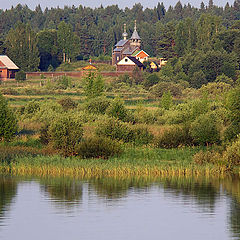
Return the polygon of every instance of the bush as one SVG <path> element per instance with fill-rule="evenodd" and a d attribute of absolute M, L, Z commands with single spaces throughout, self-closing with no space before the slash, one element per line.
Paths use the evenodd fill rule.
<path fill-rule="evenodd" d="M 86 139 L 80 143 L 76 146 L 76 154 L 83 158 L 102 158 L 106 159 L 112 156 L 119 155 L 122 151 L 121 144 L 116 141 L 113 140 L 105 137 L 99 137 L 95 136 Z"/>
<path fill-rule="evenodd" d="M 159 148 L 175 148 L 180 146 L 191 145 L 193 142 L 193 140 L 190 134 L 190 131 L 188 126 L 178 127 L 180 126 L 176 126 L 169 129 L 165 130 L 162 134 L 155 138 L 155 146 Z"/>
<path fill-rule="evenodd" d="M 83 84 L 84 92 L 88 99 L 94 98 L 102 95 L 102 94 L 104 90 L 104 82 L 101 75 L 96 75 L 96 73 L 90 72 L 89 72 L 88 76 L 83 79 Z"/>
<path fill-rule="evenodd" d="M 161 98 L 160 102 L 160 106 L 165 109 L 168 110 L 169 110 L 169 109 L 173 104 L 172 96 L 170 91 L 166 92 L 164 92 Z"/>
<path fill-rule="evenodd" d="M 132 127 L 134 138 L 133 140 L 135 144 L 141 144 L 139 145 L 146 144 L 150 144 L 153 139 L 153 134 L 149 132 L 150 131 L 146 128 L 148 127 L 136 126 L 136 125 Z"/>
<path fill-rule="evenodd" d="M 1 89 L 1 93 L 4 95 L 19 95 L 18 91 L 14 90 L 16 89 L 10 88 L 3 88 L 5 89 Z"/>
<path fill-rule="evenodd" d="M 40 110 L 40 103 L 36 101 L 32 100 L 34 101 L 30 101 L 24 108 L 24 114 L 25 114 L 29 117 L 31 117 L 37 112 Z"/>
<path fill-rule="evenodd" d="M 65 98 L 59 100 L 58 103 L 63 107 L 64 111 L 66 111 L 70 109 L 73 109 L 77 107 L 77 103 L 74 101 L 69 97 L 65 97 Z"/>
<path fill-rule="evenodd" d="M 104 121 L 99 124 L 96 129 L 96 134 L 99 136 L 109 137 L 109 138 L 123 141 L 124 142 L 130 142 L 134 141 L 134 133 L 127 123 L 124 123 L 118 119 L 112 118 Z"/>
<path fill-rule="evenodd" d="M 202 94 L 207 94 L 209 97 L 214 98 L 221 96 L 232 88 L 231 85 L 223 82 L 212 82 L 202 86 L 199 90 L 201 93 Z"/>
<path fill-rule="evenodd" d="M 238 135 L 238 137 L 231 145 L 227 147 L 225 152 L 223 154 L 223 159 L 226 160 L 230 167 L 231 166 L 239 166 L 240 164 L 240 135 Z"/>
<path fill-rule="evenodd" d="M 55 77 L 48 81 L 47 82 L 46 87 L 47 89 L 56 90 L 60 89 L 62 90 L 66 90 L 67 88 L 71 88 L 73 86 L 72 83 L 72 79 L 70 77 L 66 76 L 57 76 L 59 77 Z"/>
<path fill-rule="evenodd" d="M 19 70 L 21 71 L 16 72 L 15 79 L 18 81 L 22 81 L 26 80 L 26 74 L 23 70 Z"/>
<path fill-rule="evenodd" d="M 183 88 L 180 84 L 177 84 L 169 82 L 160 82 L 149 89 L 151 94 L 152 94 L 156 97 L 162 97 L 163 93 L 166 92 L 170 91 L 170 92 L 173 96 L 177 97 L 181 96 Z"/>
<path fill-rule="evenodd" d="M 149 75 L 143 82 L 143 86 L 147 89 L 148 89 L 159 82 L 160 80 L 159 76 L 155 73 L 153 73 Z"/>
<path fill-rule="evenodd" d="M 82 124 L 78 121 L 75 119 L 68 116 L 62 116 L 50 124 L 48 131 L 49 141 L 51 145 L 52 145 L 54 149 L 58 149 L 65 156 L 70 156 L 75 154 L 75 148 L 78 143 L 82 140 L 83 133 Z"/>
<path fill-rule="evenodd" d="M 83 109 L 86 110 L 91 113 L 98 114 L 103 114 L 105 113 L 107 108 L 110 106 L 110 100 L 109 100 L 105 97 L 98 97 L 90 99 L 85 103 L 84 102 Z"/>
<path fill-rule="evenodd" d="M 141 107 L 134 112 L 134 118 L 137 123 L 153 124 L 157 122 L 159 116 L 163 115 L 162 114 L 161 110 L 149 110 L 145 108 Z"/>
<path fill-rule="evenodd" d="M 224 134 L 224 140 L 226 141 L 230 141 L 237 137 L 237 136 L 240 132 L 240 123 L 237 123 L 233 122 L 225 129 Z"/>
<path fill-rule="evenodd" d="M 113 100 L 111 104 L 108 108 L 106 112 L 108 116 L 114 117 L 120 120 L 124 121 L 128 121 L 129 119 L 129 115 L 128 111 L 125 107 L 123 101 L 122 101 L 118 98 L 117 98 Z"/>
<path fill-rule="evenodd" d="M 215 143 L 219 143 L 220 139 L 220 132 L 218 128 L 216 120 L 214 115 L 212 114 L 206 113 L 208 114 L 203 114 L 198 117 L 192 124 L 191 129 L 191 135 L 196 143 L 202 145 L 206 145 Z"/>
<path fill-rule="evenodd" d="M 17 120 L 15 116 L 8 106 L 7 102 L 3 96 L 1 94 L 0 97 L 0 141 L 9 141 L 16 135 L 17 129 Z"/>
<path fill-rule="evenodd" d="M 221 154 L 215 151 L 207 151 L 205 152 L 201 150 L 201 151 L 197 153 L 193 156 L 193 160 L 196 164 L 201 165 L 207 164 L 208 163 L 225 165 L 224 161 L 221 160 L 222 158 Z"/>

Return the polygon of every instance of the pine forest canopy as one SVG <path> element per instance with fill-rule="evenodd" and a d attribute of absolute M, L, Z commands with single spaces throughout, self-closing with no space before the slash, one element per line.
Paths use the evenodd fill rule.
<path fill-rule="evenodd" d="M 142 39 L 143 48 L 152 56 L 168 58 L 181 58 L 185 74 L 191 74 L 201 71 L 205 71 L 210 67 L 202 57 L 204 56 L 211 61 L 219 61 L 218 67 L 204 77 L 213 78 L 226 68 L 230 72 L 239 67 L 240 39 L 240 0 L 236 0 L 232 5 L 226 3 L 225 7 L 216 6 L 211 0 L 207 6 L 202 2 L 199 8 L 194 7 L 189 4 L 183 5 L 180 1 L 174 6 L 169 6 L 167 10 L 163 3 L 159 3 L 153 8 L 145 8 L 139 3 L 130 8 L 121 9 L 116 5 L 94 8 L 80 6 L 76 7 L 53 8 L 42 10 L 39 4 L 33 11 L 25 5 L 20 4 L 8 10 L 0 10 L 0 54 L 6 54 L 25 71 L 47 70 L 52 65 L 55 69 L 61 62 L 87 59 L 91 56 L 111 55 L 113 47 L 122 37 L 124 23 L 127 23 L 127 31 L 130 36 L 134 27 L 134 20 L 137 20 L 139 34 Z M 234 64 L 231 68 L 220 65 L 225 61 Z M 203 66 L 199 69 L 199 60 Z M 232 73 L 225 74 L 229 77 Z"/>

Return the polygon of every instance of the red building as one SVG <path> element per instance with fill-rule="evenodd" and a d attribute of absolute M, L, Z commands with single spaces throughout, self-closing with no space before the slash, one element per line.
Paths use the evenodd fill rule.
<path fill-rule="evenodd" d="M 19 69 L 12 61 L 8 56 L 4 55 L 0 55 L 0 80 L 14 79 L 15 78 L 15 74 Z"/>

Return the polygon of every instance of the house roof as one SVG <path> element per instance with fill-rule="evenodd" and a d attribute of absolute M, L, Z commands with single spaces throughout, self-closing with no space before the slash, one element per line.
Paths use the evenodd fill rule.
<path fill-rule="evenodd" d="M 142 52 L 145 53 L 146 56 L 149 56 L 149 54 L 148 54 L 143 50 L 137 50 L 139 51 L 135 51 L 132 55 L 132 56 L 136 56 L 140 53 Z"/>
<path fill-rule="evenodd" d="M 116 64 L 119 65 L 128 65 L 130 64 L 125 64 L 124 59 L 128 58 L 130 61 L 139 67 L 141 67 L 145 68 L 145 66 L 138 60 L 134 57 L 132 56 L 126 56 L 126 57 L 121 60 L 121 61 Z"/>
<path fill-rule="evenodd" d="M 96 70 L 97 68 L 97 67 L 91 64 L 89 65 L 88 65 L 82 68 L 84 70 Z"/>
<path fill-rule="evenodd" d="M 144 65 L 138 60 L 134 57 L 132 56 L 127 56 L 130 60 L 134 62 L 138 67 L 144 67 Z"/>
<path fill-rule="evenodd" d="M 4 55 L 0 55 L 0 61 L 5 65 L 7 69 L 15 69 L 13 70 L 19 69 L 8 56 Z"/>
<path fill-rule="evenodd" d="M 123 51 L 123 54 L 128 55 L 132 55 L 137 49 L 138 51 L 138 47 L 134 47 L 136 48 L 131 49 L 133 48 L 128 48 Z"/>
<path fill-rule="evenodd" d="M 123 49 L 123 47 L 117 47 L 112 51 L 117 52 L 121 52 Z"/>
<path fill-rule="evenodd" d="M 119 41 L 115 46 L 117 47 L 121 47 L 125 45 L 128 41 L 129 40 L 123 40 L 123 39 Z"/>

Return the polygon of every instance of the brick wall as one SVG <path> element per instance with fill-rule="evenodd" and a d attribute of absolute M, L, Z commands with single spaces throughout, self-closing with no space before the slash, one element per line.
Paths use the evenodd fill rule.
<path fill-rule="evenodd" d="M 64 76 L 76 77 L 80 78 L 89 73 L 87 72 L 89 71 L 81 71 L 77 72 L 27 72 L 26 75 L 27 79 L 32 78 L 30 77 L 35 77 L 43 75 L 46 77 L 51 77 Z M 130 74 L 132 73 L 131 70 L 130 71 L 126 71 L 110 72 L 101 72 L 99 73 L 103 76 L 106 76 L 117 77 L 124 74 Z"/>

